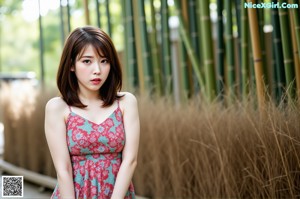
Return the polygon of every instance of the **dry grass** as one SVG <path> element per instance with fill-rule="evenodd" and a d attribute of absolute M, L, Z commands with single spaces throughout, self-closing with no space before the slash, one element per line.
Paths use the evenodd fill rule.
<path fill-rule="evenodd" d="M 226 108 L 219 104 L 209 104 L 193 103 L 179 107 L 174 106 L 166 100 L 159 100 L 153 103 L 147 99 L 140 99 L 141 133 L 141 144 L 139 158 L 139 164 L 134 178 L 137 191 L 143 195 L 155 198 L 295 198 L 300 196 L 300 163 L 299 159 L 300 145 L 300 139 L 299 110 L 286 108 L 280 110 L 270 103 L 266 108 L 266 114 L 262 117 L 250 104 L 246 105 L 239 104 Z"/>
<path fill-rule="evenodd" d="M 21 167 L 43 174 L 54 176 L 56 176 L 54 168 L 47 145 L 44 133 L 44 109 L 47 101 L 54 92 L 43 92 L 43 89 L 36 90 L 28 83 L 25 82 L 20 85 L 12 88 L 7 85 L 2 85 L 1 90 L 1 105 L 0 103 L 4 126 L 5 128 L 4 132 L 5 142 L 3 159 L 7 161 Z"/>
<path fill-rule="evenodd" d="M 295 198 L 300 196 L 300 128 L 299 119 L 300 113 L 297 108 L 278 108 L 272 104 L 268 105 L 263 116 L 254 109 L 252 104 L 238 104 L 225 108 L 220 103 L 204 104 L 194 100 L 188 105 L 176 106 L 166 99 L 150 100 L 146 98 L 139 98 L 141 127 L 141 136 L 138 166 L 134 178 L 134 182 L 138 195 L 143 195 L 152 198 L 250 198 Z M 32 91 L 17 98 L 6 89 L 0 109 L 4 111 L 5 135 L 5 159 L 13 163 L 35 171 L 55 177 L 54 170 L 44 136 L 43 125 L 44 121 L 44 107 L 46 102 L 50 97 L 55 95 L 54 91 L 48 92 Z M 17 112 L 19 116 L 14 118 L 10 107 L 15 108 L 16 101 L 22 102 Z M 35 96 L 31 102 L 30 97 Z"/>

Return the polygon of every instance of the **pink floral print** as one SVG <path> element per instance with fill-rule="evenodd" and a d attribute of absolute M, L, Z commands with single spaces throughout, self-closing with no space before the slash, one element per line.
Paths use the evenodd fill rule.
<path fill-rule="evenodd" d="M 75 199 L 110 199 L 111 195 L 113 191 L 115 182 L 122 160 L 122 152 L 125 142 L 125 134 L 122 117 L 122 113 L 118 105 L 118 107 L 112 114 L 101 123 L 97 124 L 71 111 L 68 118 L 66 126 L 67 126 L 67 143 L 70 154 L 73 170 L 73 174 L 75 193 Z M 130 199 L 135 198 L 134 188 L 132 183 L 131 183 L 126 194 L 125 199 Z M 60 199 L 59 185 L 57 184 L 51 198 L 54 199 Z"/>

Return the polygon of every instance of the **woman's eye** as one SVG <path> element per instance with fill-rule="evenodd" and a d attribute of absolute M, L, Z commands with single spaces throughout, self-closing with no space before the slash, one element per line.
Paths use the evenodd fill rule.
<path fill-rule="evenodd" d="M 107 59 L 103 59 L 102 58 L 101 63 L 108 63 L 108 60 Z"/>
<path fill-rule="evenodd" d="M 92 62 L 89 60 L 83 60 L 82 62 L 86 64 L 88 64 Z"/>

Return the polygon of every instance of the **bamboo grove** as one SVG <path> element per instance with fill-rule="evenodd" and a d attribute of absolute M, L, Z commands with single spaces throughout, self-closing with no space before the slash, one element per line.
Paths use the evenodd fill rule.
<path fill-rule="evenodd" d="M 268 95 L 277 102 L 281 102 L 283 98 L 287 101 L 293 101 L 299 97 L 300 83 L 300 9 L 298 0 L 271 0 L 267 1 L 259 0 L 175 0 L 171 1 L 163 0 L 117 0 L 122 8 L 122 21 L 124 29 L 124 50 L 122 54 L 124 69 L 124 76 L 127 88 L 133 89 L 142 95 L 167 96 L 172 96 L 178 101 L 184 101 L 194 96 L 200 95 L 208 101 L 218 99 L 222 100 L 226 99 L 227 103 L 231 103 L 236 100 L 244 100 L 251 95 L 256 95 L 259 107 L 263 105 Z M 114 9 L 110 4 L 112 0 L 90 2 L 84 0 L 86 23 L 104 28 L 111 35 L 113 23 L 110 19 L 110 12 Z M 297 8 L 265 8 L 261 9 L 247 8 L 246 4 L 262 4 L 266 2 L 272 5 L 288 3 Z M 97 24 L 91 24 L 90 19 L 91 11 L 87 5 L 96 4 Z M 101 26 L 100 21 L 101 16 L 108 20 L 106 27 Z M 99 9 L 102 5 L 107 9 L 105 14 L 99 15 Z M 266 25 L 272 27 L 270 32 L 263 31 Z M 175 26 L 170 22 L 176 20 Z"/>

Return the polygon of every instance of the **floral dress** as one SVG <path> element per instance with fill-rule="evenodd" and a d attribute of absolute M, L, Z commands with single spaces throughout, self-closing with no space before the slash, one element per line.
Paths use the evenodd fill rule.
<path fill-rule="evenodd" d="M 75 193 L 75 199 L 110 199 L 113 191 L 115 182 L 122 160 L 122 152 L 125 142 L 125 130 L 124 130 L 122 114 L 118 101 L 118 106 L 111 115 L 99 124 L 94 123 L 75 113 L 70 109 L 70 113 L 68 117 L 66 125 L 67 127 L 67 143 L 70 154 L 73 170 L 73 177 Z M 135 198 L 134 188 L 132 183 L 131 183 L 126 194 L 125 199 L 130 199 Z M 60 193 L 58 183 L 51 197 L 53 199 L 60 199 Z"/>

